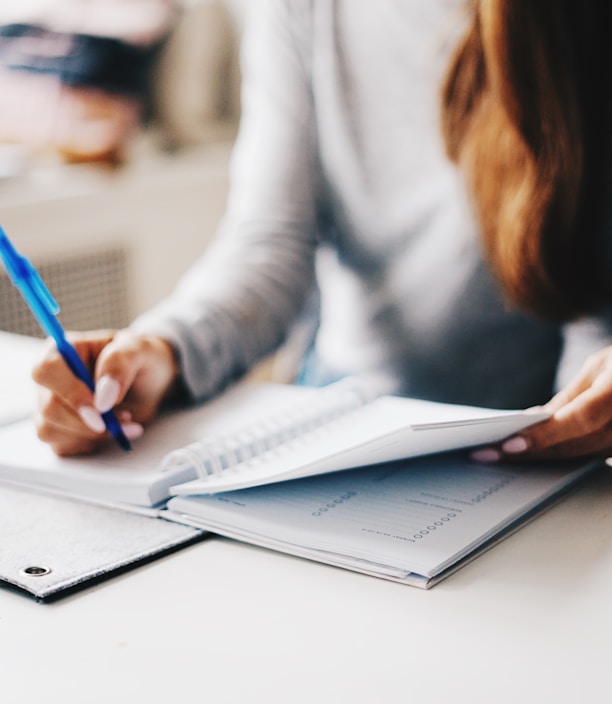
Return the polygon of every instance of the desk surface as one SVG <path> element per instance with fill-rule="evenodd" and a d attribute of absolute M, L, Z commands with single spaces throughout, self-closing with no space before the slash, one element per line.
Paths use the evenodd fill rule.
<path fill-rule="evenodd" d="M 439 704 L 445 700 L 475 704 L 600 702 L 606 698 L 612 647 L 612 472 L 602 471 L 558 505 L 428 592 L 217 538 L 213 538 L 54 603 L 44 606 L 16 593 L 0 589 L 0 703 L 5 704 L 163 704 L 188 701 L 229 704 L 365 703 L 391 701 Z"/>
<path fill-rule="evenodd" d="M 55 603 L 42 606 L 16 593 L 0 590 L 0 700 L 9 704 L 102 704 L 187 702 L 266 703 L 411 701 L 438 704 L 445 700 L 475 703 L 604 701 L 607 694 L 612 641 L 612 473 L 602 472 L 555 507 L 433 589 L 427 592 L 216 538 L 194 546 Z"/>
<path fill-rule="evenodd" d="M 31 411 L 34 401 L 34 391 L 31 376 L 32 367 L 42 352 L 43 340 L 19 335 L 14 335 L 0 330 L 0 424 L 9 420 L 27 416 Z"/>

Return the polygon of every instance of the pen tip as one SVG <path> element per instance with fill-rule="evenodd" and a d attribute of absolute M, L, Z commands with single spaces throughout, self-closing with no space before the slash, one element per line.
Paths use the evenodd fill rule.
<path fill-rule="evenodd" d="M 133 448 L 130 442 L 124 435 L 121 436 L 116 439 L 123 450 L 127 452 L 131 452 Z"/>

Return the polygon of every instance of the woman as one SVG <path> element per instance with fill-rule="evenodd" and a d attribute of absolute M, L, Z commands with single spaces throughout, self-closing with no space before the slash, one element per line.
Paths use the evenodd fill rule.
<path fill-rule="evenodd" d="M 307 383 L 322 383 L 346 374 L 378 374 L 390 391 L 443 401 L 502 407 L 546 406 L 553 418 L 496 448 L 483 448 L 474 455 L 483 460 L 606 454 L 612 450 L 612 312 L 607 273 L 610 269 L 609 140 L 609 20 L 596 2 L 501 0 L 420 2 L 416 0 L 262 0 L 254 10 L 244 44 L 243 118 L 232 166 L 232 183 L 227 212 L 214 246 L 188 273 L 173 296 L 118 334 L 93 333 L 77 336 L 76 345 L 98 378 L 95 398 L 71 376 L 53 351 L 33 372 L 42 389 L 37 432 L 59 455 L 93 451 L 105 438 L 99 413 L 115 405 L 130 436 L 137 436 L 163 403 L 176 394 L 199 400 L 214 394 L 283 342 L 294 324 L 316 304 L 316 329 L 301 374 Z"/>

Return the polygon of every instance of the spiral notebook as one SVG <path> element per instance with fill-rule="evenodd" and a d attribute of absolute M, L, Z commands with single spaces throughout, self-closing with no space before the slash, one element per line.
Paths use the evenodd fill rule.
<path fill-rule="evenodd" d="M 327 564 L 421 588 L 429 588 L 498 542 L 547 507 L 565 491 L 604 463 L 598 462 L 535 463 L 523 466 L 499 463 L 490 466 L 470 462 L 465 452 L 453 452 L 399 461 L 365 468 L 206 496 L 176 496 L 168 502 L 168 516 L 234 539 Z"/>
<path fill-rule="evenodd" d="M 357 380 L 349 380 L 320 389 L 268 384 L 237 385 L 209 404 L 170 413 L 154 423 L 129 455 L 110 444 L 105 452 L 91 458 L 58 458 L 36 438 L 31 422 L 15 422 L 0 429 L 0 481 L 7 483 L 0 493 L 7 497 L 5 521 L 15 536 L 0 568 L 0 579 L 40 598 L 53 597 L 203 537 L 208 531 L 328 564 L 420 587 L 430 587 L 530 518 L 592 468 L 576 465 L 524 468 L 476 465 L 450 449 L 496 441 L 542 419 L 543 415 L 446 405 L 377 394 L 371 385 Z M 104 520 L 91 521 L 91 507 L 79 508 L 79 501 L 60 502 L 68 496 L 97 504 Z M 35 490 L 18 501 L 8 493 L 11 484 Z M 106 546 L 104 555 L 91 550 L 99 543 Z M 35 506 L 26 516 L 22 501 Z M 64 538 L 71 529 L 77 531 L 74 540 Z M 129 517 L 140 519 L 136 533 Z"/>
<path fill-rule="evenodd" d="M 153 424 L 128 455 L 110 443 L 105 452 L 93 457 L 60 458 L 37 439 L 30 421 L 0 427 L 0 481 L 26 485 L 100 502 L 146 507 L 157 507 L 173 495 L 206 494 L 239 489 L 497 441 L 545 418 L 544 414 L 450 405 L 379 394 L 371 383 L 357 379 L 349 379 L 319 389 L 277 384 L 244 384 L 233 387 L 217 399 L 202 406 L 170 413 Z"/>

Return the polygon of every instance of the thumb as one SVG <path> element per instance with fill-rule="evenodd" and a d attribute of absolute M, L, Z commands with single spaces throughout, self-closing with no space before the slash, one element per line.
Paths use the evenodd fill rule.
<path fill-rule="evenodd" d="M 144 363 L 140 349 L 140 343 L 136 336 L 126 331 L 118 333 L 104 348 L 97 359 L 95 373 L 96 382 L 95 386 L 94 405 L 101 412 L 108 411 L 124 399 Z"/>
<path fill-rule="evenodd" d="M 114 338 L 102 351 L 97 361 L 95 370 L 96 386 L 94 403 L 99 412 L 104 412 L 120 403 L 133 413 L 135 419 L 145 421 L 151 418 L 177 375 L 177 369 L 173 351 L 168 343 L 158 337 L 137 334 L 128 329 L 118 332 Z"/>
<path fill-rule="evenodd" d="M 122 388 L 120 382 L 115 378 L 107 374 L 103 374 L 96 383 L 94 398 L 94 406 L 102 413 L 108 411 L 114 407 L 124 394 L 122 394 Z"/>

